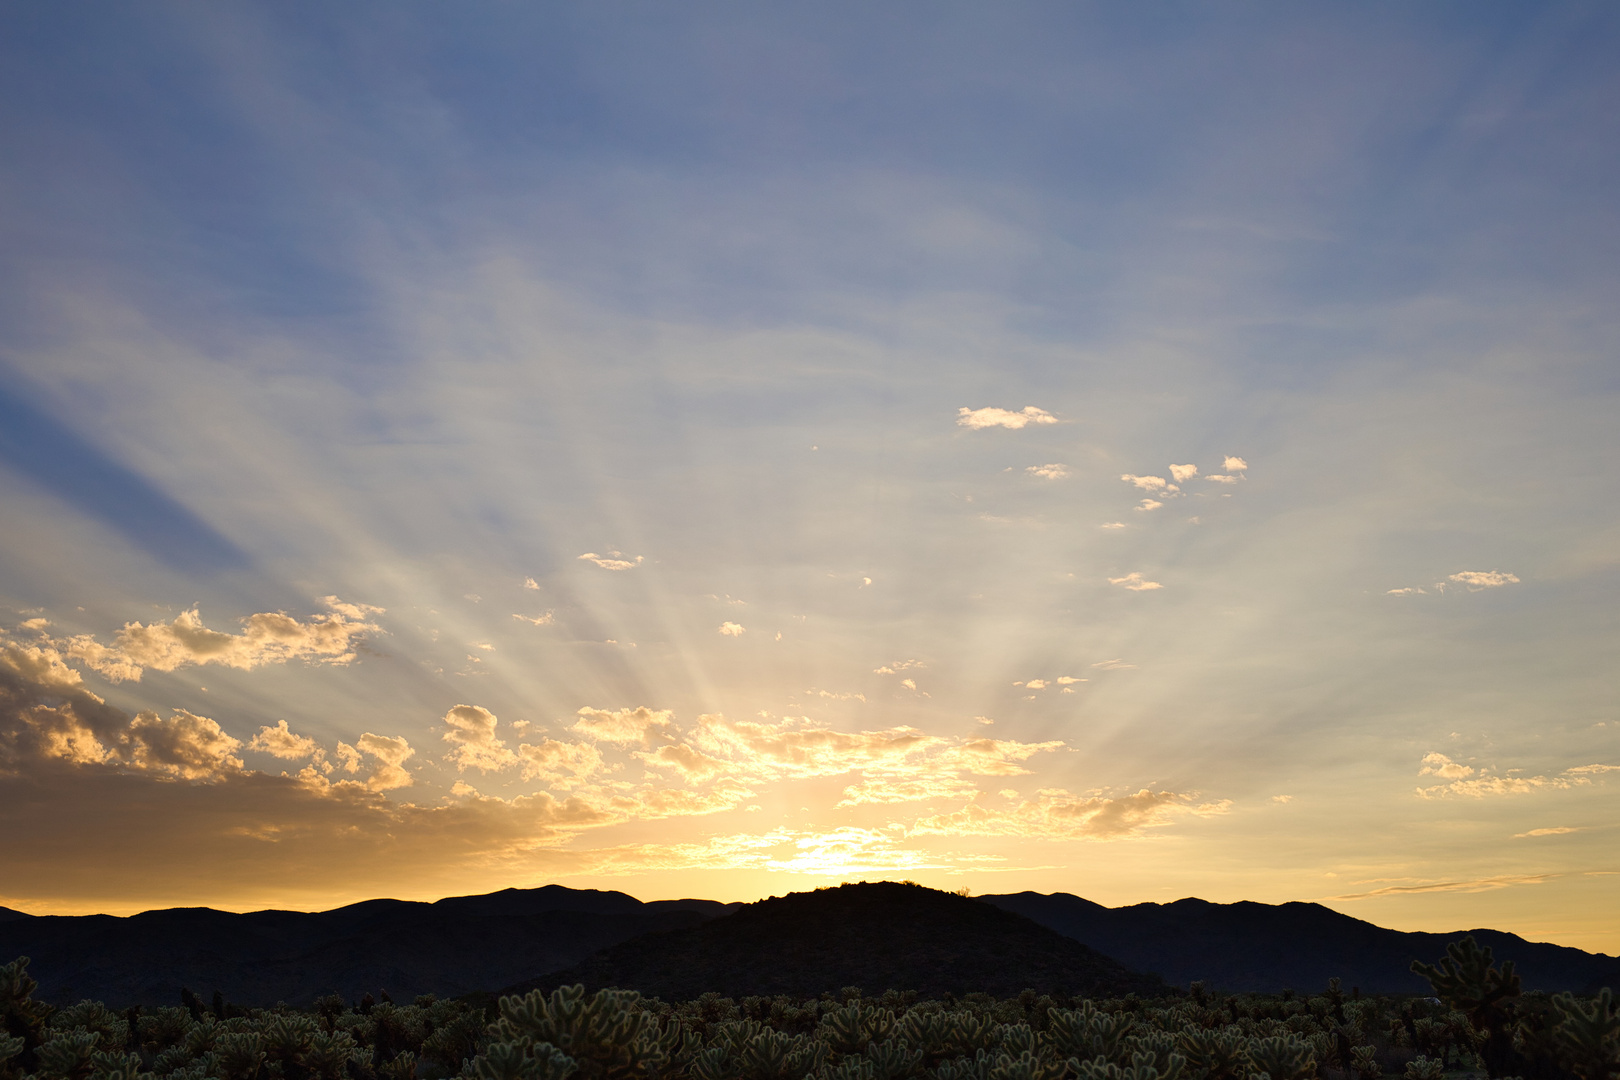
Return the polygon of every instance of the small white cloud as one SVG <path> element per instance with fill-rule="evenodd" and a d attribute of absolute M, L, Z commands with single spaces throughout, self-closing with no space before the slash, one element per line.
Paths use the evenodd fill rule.
<path fill-rule="evenodd" d="M 1114 584 L 1133 591 L 1144 591 L 1157 590 L 1163 588 L 1162 584 L 1154 581 L 1145 580 L 1140 572 L 1132 572 L 1120 578 L 1108 578 L 1109 584 Z"/>
<path fill-rule="evenodd" d="M 1089 681 L 1089 680 L 1066 675 L 1058 677 L 1055 681 L 1058 685 L 1066 686 L 1081 682 Z"/>
<path fill-rule="evenodd" d="M 1144 498 L 1141 502 L 1135 509 L 1139 512 L 1150 512 L 1163 506 L 1163 502 L 1149 498 Z"/>
<path fill-rule="evenodd" d="M 1049 464 L 1028 466 L 1025 471 L 1035 476 L 1053 480 L 1064 479 L 1072 475 L 1071 471 L 1068 466 L 1060 463 L 1047 463 Z"/>
<path fill-rule="evenodd" d="M 1453 761 L 1446 755 L 1436 752 L 1432 752 L 1424 756 L 1419 775 L 1433 775 L 1450 780 L 1462 779 L 1472 775 L 1475 771 L 1473 768 Z"/>
<path fill-rule="evenodd" d="M 1100 525 L 1099 528 L 1112 530 L 1115 529 L 1122 529 L 1127 527 L 1125 523 L 1121 522 L 1111 522 Z"/>
<path fill-rule="evenodd" d="M 495 647 L 494 644 L 487 642 L 476 642 L 471 644 L 476 648 L 482 651 L 495 651 Z"/>
<path fill-rule="evenodd" d="M 1248 467 L 1246 460 L 1241 457 L 1233 456 L 1225 456 L 1223 468 L 1229 473 L 1244 472 Z"/>
<path fill-rule="evenodd" d="M 478 594 L 473 593 L 464 594 L 464 598 L 474 603 L 478 603 L 481 602 L 482 597 Z"/>
<path fill-rule="evenodd" d="M 1055 416 L 1035 406 L 1028 406 L 1017 412 L 993 407 L 974 409 L 961 406 L 956 424 L 974 430 L 999 427 L 1017 430 L 1031 424 L 1054 424 L 1058 422 Z"/>
<path fill-rule="evenodd" d="M 718 633 L 724 636 L 737 637 L 741 636 L 746 632 L 743 626 L 734 622 L 727 621 L 722 623 L 718 629 Z"/>
<path fill-rule="evenodd" d="M 320 748 L 314 739 L 290 732 L 287 720 L 281 719 L 275 727 L 263 726 L 248 744 L 250 749 L 266 753 L 284 760 L 295 760 L 317 757 L 320 753 Z"/>
<path fill-rule="evenodd" d="M 1597 774 L 1620 771 L 1620 765 L 1606 764 L 1589 764 L 1566 769 L 1566 773 L 1579 774 Z"/>
<path fill-rule="evenodd" d="M 909 677 L 905 679 L 901 680 L 901 685 L 907 689 L 915 691 L 917 688 L 915 681 Z"/>
<path fill-rule="evenodd" d="M 1494 571 L 1464 571 L 1450 575 L 1448 580 L 1466 585 L 1471 591 L 1481 589 L 1498 587 L 1521 582 L 1518 577 L 1511 573 Z"/>
<path fill-rule="evenodd" d="M 1123 474 L 1120 480 L 1130 483 L 1144 491 L 1152 492 L 1165 491 L 1169 485 L 1164 478 L 1157 476 L 1138 476 L 1134 474 Z"/>
<path fill-rule="evenodd" d="M 1241 476 L 1229 475 L 1211 475 L 1204 478 L 1208 481 L 1228 485 L 1237 484 L 1242 478 Z"/>
<path fill-rule="evenodd" d="M 1406 587 L 1387 590 L 1387 595 L 1394 595 L 1398 596 L 1405 595 L 1409 595 L 1426 594 L 1426 590 L 1420 587 Z"/>
<path fill-rule="evenodd" d="M 1047 680 L 1039 679 L 1033 679 L 1024 684 L 1028 689 L 1037 690 L 1045 689 L 1049 684 Z"/>
<path fill-rule="evenodd" d="M 1292 801 L 1294 797 L 1291 795 L 1283 794 L 1281 795 L 1276 795 L 1271 797 L 1271 801 L 1280 804 L 1285 804 Z"/>
<path fill-rule="evenodd" d="M 1168 468 L 1174 480 L 1180 484 L 1198 475 L 1198 470 L 1197 464 L 1170 464 Z"/>
<path fill-rule="evenodd" d="M 539 583 L 532 577 L 526 577 L 523 588 L 531 590 L 538 590 L 540 587 Z"/>
<path fill-rule="evenodd" d="M 974 718 L 979 724 L 992 725 L 995 723 L 995 719 L 984 716 L 977 716 Z"/>
<path fill-rule="evenodd" d="M 1513 838 L 1520 838 L 1537 837 L 1553 835 L 1563 835 L 1582 831 L 1582 827 L 1548 827 L 1533 829 L 1523 833 L 1515 834 Z"/>
<path fill-rule="evenodd" d="M 512 618 L 529 623 L 535 626 L 539 626 L 551 624 L 554 620 L 553 612 L 548 611 L 536 616 L 530 616 L 514 613 Z"/>
<path fill-rule="evenodd" d="M 48 619 L 41 617 L 37 617 L 26 620 L 20 624 L 20 628 L 28 630 L 43 632 L 50 624 Z"/>
<path fill-rule="evenodd" d="M 632 569 L 643 562 L 644 556 L 636 556 L 632 559 L 626 558 L 621 552 L 611 551 L 601 555 L 590 551 L 577 557 L 580 560 L 590 562 L 604 569 L 615 571 L 622 571 Z"/>

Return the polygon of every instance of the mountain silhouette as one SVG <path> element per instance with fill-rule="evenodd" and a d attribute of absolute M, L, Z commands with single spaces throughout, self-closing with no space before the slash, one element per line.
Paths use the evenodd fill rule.
<path fill-rule="evenodd" d="M 0 957 L 31 956 L 30 974 L 41 982 L 37 997 L 60 1005 L 90 997 L 115 1007 L 177 1004 L 182 986 L 207 995 L 217 988 L 241 1005 L 302 1004 L 334 991 L 351 1000 L 383 988 L 403 1001 L 428 992 L 442 996 L 484 991 L 566 966 L 606 946 L 643 934 L 696 924 L 730 908 L 711 900 L 641 901 L 619 892 L 549 887 L 449 898 L 432 903 L 379 899 L 318 913 L 273 910 L 239 914 L 198 907 L 158 910 L 127 917 L 0 915 Z"/>
<path fill-rule="evenodd" d="M 788 995 L 807 997 L 855 985 L 872 994 L 891 989 L 936 996 L 980 991 L 1008 997 L 1028 988 L 1050 993 L 1091 995 L 1162 994 L 1168 990 L 1158 978 L 1143 976 L 1094 950 L 1022 916 L 962 896 L 908 883 L 858 883 L 767 899 L 695 926 L 646 936 L 613 946 L 570 968 L 508 988 L 509 993 L 581 982 L 589 988 L 619 987 L 670 1000 L 690 999 L 710 990 L 729 997 Z"/>
<path fill-rule="evenodd" d="M 854 984 L 874 993 L 887 989 L 1016 993 L 1026 987 L 1108 993 L 1129 989 L 1152 993 L 1158 975 L 1174 987 L 1196 980 L 1225 991 L 1313 991 L 1335 976 L 1366 993 L 1428 993 L 1428 984 L 1408 970 L 1412 959 L 1434 962 L 1460 934 L 1406 933 L 1385 929 L 1314 904 L 1216 904 L 1194 899 L 1108 908 L 1066 893 L 993 895 L 970 899 L 910 885 L 880 883 L 796 894 L 745 906 L 706 900 L 640 901 L 623 893 L 548 886 L 421 903 L 379 899 L 317 913 L 270 911 L 236 914 L 204 908 L 167 909 L 130 916 L 34 916 L 0 907 L 0 962 L 29 955 L 41 999 L 62 1005 L 90 997 L 114 1007 L 176 1004 L 183 986 L 207 996 L 217 989 L 239 1005 L 304 1004 L 333 991 L 350 1000 L 384 989 L 401 1001 L 426 992 L 443 996 L 574 982 L 628 986 L 665 997 L 823 992 Z M 1620 959 L 1479 928 L 1470 932 L 1500 960 L 1514 960 L 1526 989 L 1595 993 L 1600 986 L 1620 987 Z"/>
<path fill-rule="evenodd" d="M 1409 970 L 1413 959 L 1433 964 L 1462 933 L 1409 933 L 1382 928 L 1314 903 L 1295 902 L 1276 905 L 1247 902 L 1217 904 L 1197 899 L 1109 908 L 1066 893 L 1024 893 L 980 896 L 981 901 L 1025 916 L 1136 969 L 1161 975 L 1168 983 L 1184 987 L 1196 979 L 1217 990 L 1276 992 L 1290 987 L 1303 992 L 1320 989 L 1333 976 L 1368 993 L 1430 993 L 1429 983 Z M 1527 990 L 1595 992 L 1600 985 L 1620 986 L 1620 959 L 1561 946 L 1533 942 L 1494 929 L 1469 930 L 1479 944 L 1492 948 L 1496 961 L 1513 960 Z"/>

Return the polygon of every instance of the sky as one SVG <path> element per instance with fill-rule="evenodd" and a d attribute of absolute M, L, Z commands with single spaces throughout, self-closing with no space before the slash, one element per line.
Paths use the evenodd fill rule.
<path fill-rule="evenodd" d="M 1308 900 L 1400 930 L 1493 929 L 1620 954 L 1620 190 L 1620 11 L 1610 4 L 402 4 L 9 5 L 0 15 L 0 749 L 0 904 L 45 915 L 188 905 L 320 909 L 378 895 L 422 899 L 544 884 L 745 901 L 840 881 L 902 879 L 971 892 L 1066 891 L 1103 903 Z"/>

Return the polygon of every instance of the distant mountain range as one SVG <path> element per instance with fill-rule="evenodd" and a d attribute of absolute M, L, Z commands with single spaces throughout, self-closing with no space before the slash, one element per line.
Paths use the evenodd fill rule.
<path fill-rule="evenodd" d="M 1083 944 L 1017 914 L 961 896 L 910 884 L 882 882 L 855 884 L 767 899 L 697 926 L 638 938 L 597 953 L 578 965 L 508 989 L 513 992 L 582 982 L 590 989 L 616 986 L 671 1000 L 690 999 L 710 990 L 731 997 L 789 995 L 803 998 L 853 985 L 873 994 L 888 989 L 913 990 L 930 997 L 979 991 L 1009 997 L 1024 989 L 1091 996 L 1156 995 L 1168 992 L 1161 979 L 1138 973 Z"/>
<path fill-rule="evenodd" d="M 1338 976 L 1346 987 L 1381 993 L 1429 993 L 1429 983 L 1408 970 L 1412 959 L 1433 963 L 1465 930 L 1442 934 L 1401 932 L 1382 928 L 1311 902 L 1274 905 L 1246 902 L 1216 904 L 1197 899 L 1108 908 L 1069 894 L 1025 893 L 981 896 L 983 901 L 1027 917 L 1138 970 L 1158 974 L 1174 986 L 1202 979 L 1212 990 L 1273 992 L 1288 988 L 1311 993 Z M 1620 959 L 1567 947 L 1528 941 L 1513 934 L 1487 929 L 1468 930 L 1480 944 L 1491 948 L 1497 961 L 1513 960 L 1527 990 L 1594 992 L 1603 984 L 1620 989 Z"/>
<path fill-rule="evenodd" d="M 1184 988 L 1194 978 L 1221 990 L 1317 990 L 1335 975 L 1366 992 L 1424 993 L 1428 985 L 1407 970 L 1413 958 L 1433 962 L 1460 934 L 1410 934 L 1384 929 L 1313 904 L 1214 904 L 1199 900 L 1108 908 L 1068 894 L 1019 893 L 967 899 L 918 887 L 886 884 L 802 893 L 745 905 L 690 899 L 644 903 L 623 893 L 548 886 L 422 903 L 377 899 L 321 913 L 274 911 L 234 914 L 203 908 L 170 909 L 129 916 L 32 916 L 0 907 L 0 962 L 28 954 L 41 999 L 64 1004 L 90 997 L 114 1006 L 177 1004 L 182 986 L 207 996 L 217 989 L 240 1005 L 301 1004 L 334 991 L 352 1000 L 384 989 L 397 1000 L 582 981 L 677 997 L 703 992 L 811 994 L 857 984 L 870 993 L 893 989 L 1017 991 L 1026 986 L 1093 993 L 1132 988 L 1150 993 L 1159 980 Z M 1527 989 L 1594 991 L 1601 985 L 1620 987 L 1620 959 L 1476 929 L 1474 938 L 1516 964 Z"/>

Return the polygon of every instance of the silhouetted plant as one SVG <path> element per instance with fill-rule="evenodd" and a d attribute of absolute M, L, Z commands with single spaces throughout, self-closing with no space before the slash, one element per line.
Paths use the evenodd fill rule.
<path fill-rule="evenodd" d="M 1447 946 L 1447 954 L 1435 966 L 1413 961 L 1410 969 L 1429 981 L 1437 998 L 1466 1014 L 1475 1028 L 1486 1035 L 1481 1052 L 1487 1071 L 1494 1077 L 1502 1076 L 1512 1066 L 1513 1054 L 1510 1002 L 1521 994 L 1521 981 L 1511 961 L 1505 961 L 1500 968 L 1494 967 L 1492 949 L 1478 945 L 1470 934 Z"/>
<path fill-rule="evenodd" d="M 1564 1065 L 1583 1080 L 1607 1080 L 1620 1075 L 1620 1019 L 1611 990 L 1605 986 L 1595 1000 L 1583 1002 L 1566 993 L 1557 995 L 1551 1001 L 1562 1018 L 1553 1034 Z"/>

